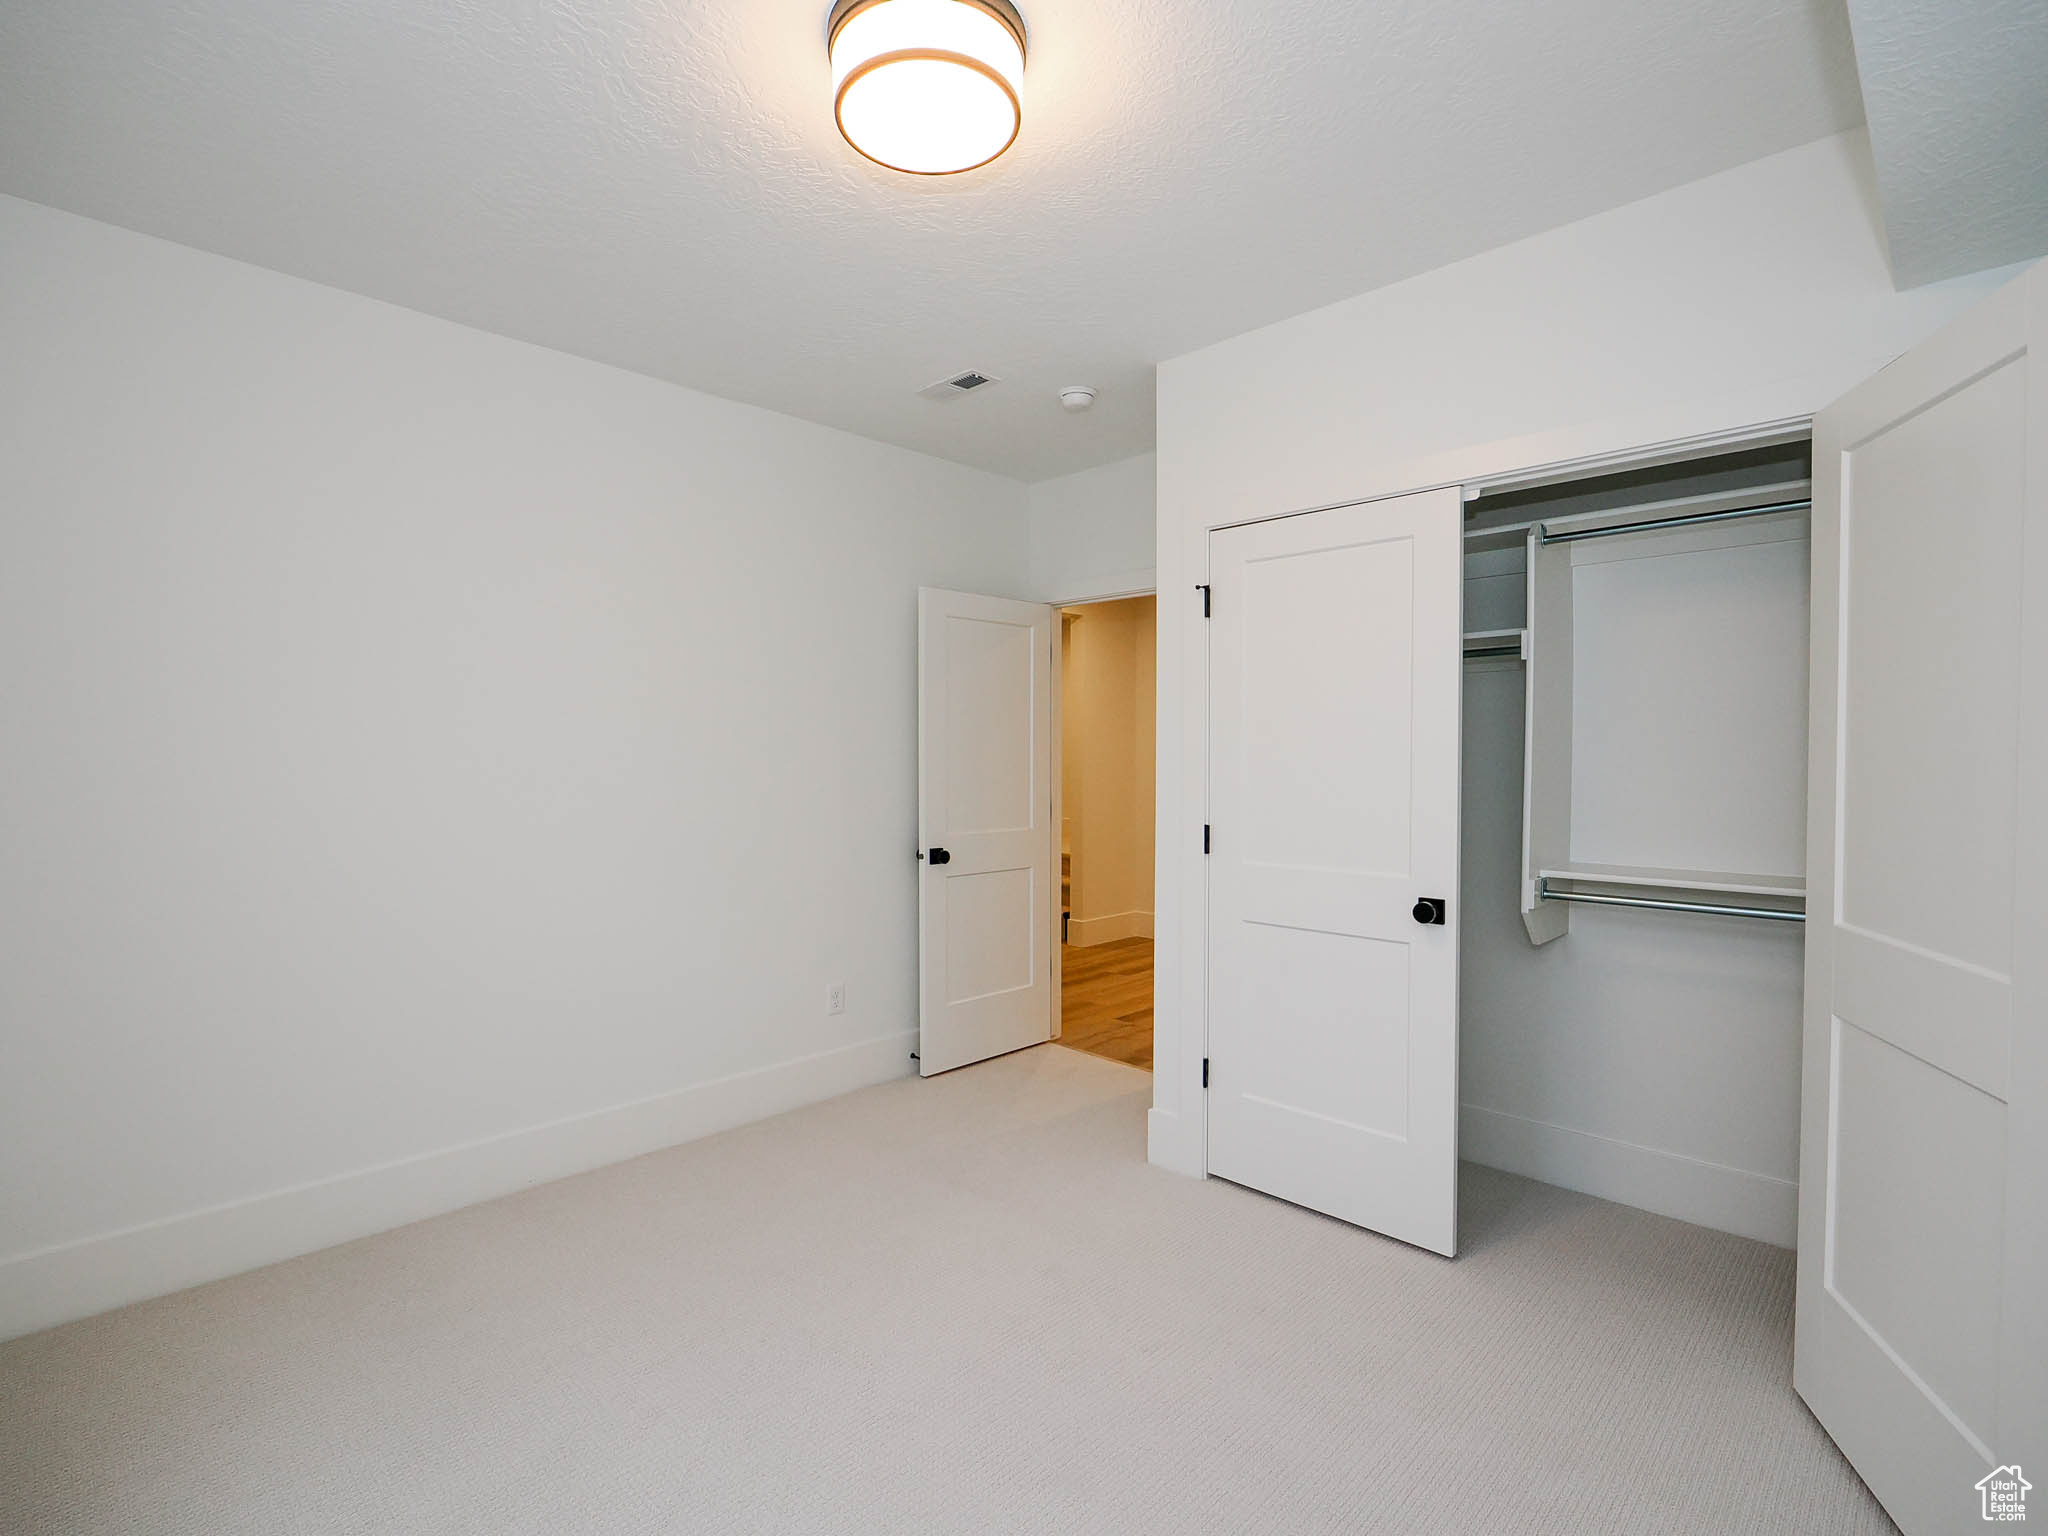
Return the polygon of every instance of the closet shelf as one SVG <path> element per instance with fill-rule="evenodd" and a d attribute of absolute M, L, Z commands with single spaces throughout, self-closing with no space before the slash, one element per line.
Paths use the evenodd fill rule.
<path fill-rule="evenodd" d="M 1681 891 L 1804 899 L 1806 891 L 1805 877 L 1669 867 L 1634 866 L 1575 862 L 1537 870 L 1539 878 L 1577 883 Z"/>
<path fill-rule="evenodd" d="M 1527 630 L 1522 627 L 1468 632 L 1463 635 L 1463 654 L 1466 659 L 1507 658 L 1527 660 Z"/>

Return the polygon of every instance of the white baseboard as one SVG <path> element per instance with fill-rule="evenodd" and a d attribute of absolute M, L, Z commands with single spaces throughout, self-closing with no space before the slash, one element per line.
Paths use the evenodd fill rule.
<path fill-rule="evenodd" d="M 1094 918 L 1069 917 L 1066 943 L 1073 947 L 1086 947 L 1134 937 L 1152 938 L 1153 934 L 1153 912 L 1133 910 Z"/>
<path fill-rule="evenodd" d="M 714 1133 L 911 1072 L 917 1033 L 913 1029 L 626 1104 L 0 1260 L 0 1340 L 276 1262 Z"/>
<path fill-rule="evenodd" d="M 1467 1160 L 1697 1224 L 1789 1248 L 1797 1245 L 1797 1183 L 1468 1104 L 1461 1106 L 1460 1152 Z"/>

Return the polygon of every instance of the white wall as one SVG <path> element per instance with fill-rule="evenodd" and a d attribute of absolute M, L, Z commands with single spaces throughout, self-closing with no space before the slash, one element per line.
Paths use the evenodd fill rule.
<path fill-rule="evenodd" d="M 1859 132 L 1820 141 L 1165 362 L 1160 366 L 1158 480 L 1161 525 L 1206 527 L 1577 458 L 1585 455 L 1807 414 L 1868 375 L 2016 269 L 1900 293 L 1892 288 L 1874 206 L 1868 146 Z"/>
<path fill-rule="evenodd" d="M 14 201 L 0 198 L 0 686 L 7 736 L 0 839 L 0 1336 L 354 1236 L 902 1072 L 915 1037 L 914 588 L 922 582 L 1021 596 L 1028 584 L 1023 488 L 1011 482 Z M 848 982 L 848 1011 L 826 1016 L 825 986 Z"/>
<path fill-rule="evenodd" d="M 1153 590 L 1155 583 L 1155 455 L 1148 453 L 1075 474 L 1032 484 L 1028 489 L 1032 596 L 1051 602 L 1065 602 Z"/>
<path fill-rule="evenodd" d="M 1199 1074 L 1203 1020 L 1202 800 L 1206 639 L 1192 585 L 1205 579 L 1210 527 L 1807 415 L 1922 337 L 2008 274 L 1991 274 L 1900 295 L 1890 285 L 1871 195 L 1867 146 L 1852 135 L 1821 141 L 1163 363 L 1159 388 L 1160 779 L 1156 919 L 1158 979 L 1153 1160 L 1192 1173 L 1203 1169 L 1205 1132 Z M 1686 1063 L 1587 1053 L 1568 1069 L 1610 1074 L 1582 1086 L 1568 1131 L 1627 1139 L 1645 1121 L 1606 1114 L 1633 1093 L 1659 1103 Z M 1604 923 L 1625 954 L 1648 955 L 1626 989 L 1582 990 L 1542 1005 L 1593 1012 L 1611 1036 L 1681 959 L 1628 949 L 1630 923 Z M 1751 971 L 1730 976 L 1731 996 L 1788 966 L 1762 936 Z M 1499 756 L 1519 749 L 1498 720 L 1490 757 L 1471 771 L 1507 780 Z M 1749 1170 L 1775 1171 L 1784 1148 L 1759 1147 Z"/>

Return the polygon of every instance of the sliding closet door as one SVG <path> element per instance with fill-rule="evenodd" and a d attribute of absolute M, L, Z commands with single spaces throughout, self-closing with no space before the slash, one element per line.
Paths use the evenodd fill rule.
<path fill-rule="evenodd" d="M 1219 531 L 1211 539 L 1210 1172 L 1448 1255 L 1455 1247 L 1462 500 L 1450 489 Z"/>
<path fill-rule="evenodd" d="M 2048 373 L 2039 362 L 2048 274 L 2036 271 L 1821 414 L 1816 423 L 1809 896 L 1795 1385 L 1907 1535 L 1983 1528 L 1987 1498 L 2024 1468 L 2048 1488 L 2048 908 L 2041 893 L 2048 870 L 2048 441 Z"/>

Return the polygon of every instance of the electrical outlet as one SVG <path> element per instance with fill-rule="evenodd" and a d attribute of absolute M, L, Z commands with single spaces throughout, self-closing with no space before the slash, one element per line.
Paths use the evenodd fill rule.
<path fill-rule="evenodd" d="M 842 982 L 835 982 L 828 985 L 827 992 L 827 1014 L 832 1015 L 844 1014 L 846 1006 L 846 984 Z"/>

